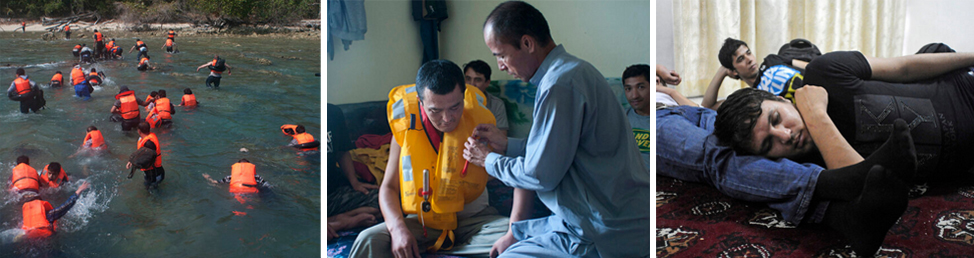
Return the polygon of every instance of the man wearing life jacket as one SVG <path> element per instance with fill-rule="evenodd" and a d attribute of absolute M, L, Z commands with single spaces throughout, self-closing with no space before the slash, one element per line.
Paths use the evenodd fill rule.
<path fill-rule="evenodd" d="M 72 50 L 72 54 L 76 57 L 80 57 L 80 52 L 82 48 L 82 46 L 81 44 L 77 44 Z"/>
<path fill-rule="evenodd" d="M 287 135 L 293 137 L 292 141 L 287 145 L 289 146 L 297 148 L 303 151 L 309 151 L 318 150 L 318 146 L 320 145 L 320 142 L 316 140 L 311 134 L 306 132 L 304 125 L 294 125 L 286 124 L 281 127 L 282 131 Z"/>
<path fill-rule="evenodd" d="M 102 84 L 104 76 L 102 74 L 98 73 L 94 67 L 92 67 L 86 78 L 88 81 L 89 85 L 94 86 L 99 86 Z"/>
<path fill-rule="evenodd" d="M 39 177 L 41 184 L 42 185 L 53 188 L 57 188 L 64 184 L 68 182 L 68 178 L 65 172 L 61 166 L 59 162 L 51 162 L 49 165 L 45 166 L 41 173 Z"/>
<path fill-rule="evenodd" d="M 136 151 L 141 148 L 149 148 L 155 150 L 154 162 L 147 168 L 140 168 L 144 174 L 144 184 L 147 188 L 149 187 L 156 186 L 164 180 L 165 175 L 165 171 L 162 165 L 161 150 L 161 146 L 156 135 L 150 131 L 150 125 L 145 122 L 140 122 L 138 126 L 139 138 L 136 148 Z M 131 169 L 133 165 L 131 162 L 127 162 L 126 169 Z"/>
<path fill-rule="evenodd" d="M 198 105 L 198 101 L 197 101 L 195 96 L 191 90 L 190 88 L 187 88 L 183 90 L 184 94 L 182 97 L 181 102 L 179 106 L 191 107 L 195 107 Z"/>
<path fill-rule="evenodd" d="M 116 100 L 110 112 L 113 113 L 113 121 L 122 121 L 122 131 L 128 131 L 137 126 L 141 120 L 139 106 L 146 106 L 149 104 L 135 96 L 135 92 L 131 90 L 126 86 L 121 86 L 118 94 L 115 96 Z"/>
<path fill-rule="evenodd" d="M 37 104 L 35 91 L 39 91 L 33 81 L 30 81 L 23 68 L 18 68 L 16 71 L 16 77 L 8 89 L 8 98 L 20 102 L 20 107 L 21 113 L 27 114 L 29 110 L 36 113 L 39 108 Z"/>
<path fill-rule="evenodd" d="M 110 39 L 108 43 L 105 44 L 105 51 L 106 49 L 105 57 L 108 58 L 114 58 L 114 50 L 113 50 L 116 45 L 114 39 Z"/>
<path fill-rule="evenodd" d="M 171 127 L 172 121 L 172 116 L 175 112 L 174 106 L 168 98 L 165 90 L 159 90 L 155 99 L 147 106 L 147 110 L 149 110 L 149 114 L 147 116 L 146 122 L 150 124 L 150 128 L 154 128 L 164 126 Z"/>
<path fill-rule="evenodd" d="M 80 53 L 80 62 L 85 63 L 92 63 L 94 62 L 93 57 L 93 50 L 86 46 L 86 44 L 82 44 L 82 47 Z"/>
<path fill-rule="evenodd" d="M 210 73 L 205 82 L 207 87 L 219 88 L 220 82 L 222 75 L 223 71 L 227 71 L 227 75 L 232 75 L 231 67 L 228 63 L 227 65 L 225 60 L 221 58 L 218 55 L 214 55 L 214 59 L 210 62 L 205 63 L 201 65 L 197 68 L 197 72 L 201 69 L 205 67 L 210 68 Z"/>
<path fill-rule="evenodd" d="M 256 174 L 255 165 L 251 163 L 246 159 L 241 159 L 231 167 L 231 174 L 218 181 L 211 179 L 208 174 L 204 174 L 204 177 L 212 183 L 230 183 L 229 192 L 236 194 L 251 194 L 258 193 L 261 188 L 265 188 L 269 185 L 264 181 L 260 175 Z"/>
<path fill-rule="evenodd" d="M 27 191 L 38 192 L 41 185 L 40 179 L 36 170 L 29 165 L 29 157 L 22 155 L 16 158 L 17 165 L 14 168 L 11 175 L 10 182 L 11 190 L 15 192 L 23 192 Z"/>
<path fill-rule="evenodd" d="M 55 208 L 48 202 L 41 199 L 39 194 L 33 193 L 25 194 L 23 198 L 25 202 L 22 208 L 23 223 L 21 227 L 28 239 L 41 239 L 49 237 L 56 232 L 56 224 L 57 220 L 64 216 L 73 207 L 81 193 L 88 189 L 90 184 L 85 181 L 66 202 Z"/>
<path fill-rule="evenodd" d="M 25 33 L 26 31 L 26 22 L 22 21 L 22 32 Z"/>
<path fill-rule="evenodd" d="M 82 144 L 74 154 L 67 157 L 72 158 L 86 151 L 90 153 L 95 154 L 102 151 L 107 151 L 107 145 L 104 140 L 102 133 L 94 126 L 89 126 L 86 130 L 87 132 Z"/>
<path fill-rule="evenodd" d="M 141 58 L 137 67 L 137 70 L 141 71 L 152 70 L 156 69 L 156 67 L 150 66 L 150 57 L 146 54 L 145 57 Z"/>
<path fill-rule="evenodd" d="M 178 52 L 178 48 L 176 48 L 176 46 L 173 40 L 174 39 L 166 39 L 166 41 L 164 45 L 163 45 L 161 49 L 165 49 L 168 53 L 176 53 Z"/>
<path fill-rule="evenodd" d="M 71 32 L 70 25 L 65 25 L 63 29 L 63 30 L 65 34 L 65 39 L 69 39 L 71 34 Z"/>
<path fill-rule="evenodd" d="M 174 30 L 172 29 L 171 28 L 168 32 L 167 40 L 168 39 L 174 41 L 176 34 Z"/>
<path fill-rule="evenodd" d="M 486 98 L 478 88 L 465 86 L 463 71 L 456 64 L 446 60 L 434 60 L 426 63 L 419 70 L 415 85 L 400 85 L 391 91 L 387 108 L 388 120 L 394 136 L 390 149 L 389 163 L 379 193 L 381 211 L 385 221 L 360 233 L 353 246 L 350 257 L 394 257 L 417 257 L 424 252 L 432 253 L 453 248 L 455 243 L 466 243 L 475 237 L 480 241 L 494 242 L 501 237 L 496 232 L 480 234 L 482 228 L 506 228 L 510 219 L 497 215 L 497 211 L 488 205 L 487 194 L 484 188 L 489 177 L 483 167 L 473 165 L 465 166 L 463 158 L 463 145 L 478 124 L 495 124 L 494 117 L 486 107 Z M 490 248 L 473 249 L 471 245 L 459 247 L 475 253 L 466 255 L 488 255 Z"/>
<path fill-rule="evenodd" d="M 102 58 L 106 58 L 104 57 L 105 51 L 105 45 L 103 39 L 103 34 L 96 29 L 94 31 L 94 39 L 96 48 L 95 49 L 95 56 Z"/>
<path fill-rule="evenodd" d="M 146 44 L 142 41 L 140 39 L 136 39 L 136 43 L 130 50 L 130 52 L 132 52 L 136 49 L 140 50 L 139 51 L 138 55 L 136 60 L 141 60 L 139 59 L 143 56 L 148 56 L 148 52 L 147 54 L 148 49 Z"/>
<path fill-rule="evenodd" d="M 61 71 L 56 71 L 56 72 L 52 77 L 50 85 L 50 87 L 54 88 L 61 87 L 63 84 L 63 75 Z"/>

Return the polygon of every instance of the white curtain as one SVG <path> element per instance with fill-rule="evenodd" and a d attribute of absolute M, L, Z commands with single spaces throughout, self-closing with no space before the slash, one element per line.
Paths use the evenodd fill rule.
<path fill-rule="evenodd" d="M 674 0 L 674 46 L 675 70 L 681 73 L 684 82 L 678 88 L 685 96 L 702 96 L 720 65 L 717 54 L 724 40 L 729 37 L 745 41 L 760 63 L 766 55 L 776 53 L 779 47 L 795 38 L 805 38 L 816 44 L 823 53 L 844 50 L 858 50 L 868 56 L 892 57 L 901 55 L 905 25 L 905 0 L 690 0 Z M 735 90 L 746 86 L 744 82 L 727 78 L 724 82 L 718 98 L 724 98 Z"/>

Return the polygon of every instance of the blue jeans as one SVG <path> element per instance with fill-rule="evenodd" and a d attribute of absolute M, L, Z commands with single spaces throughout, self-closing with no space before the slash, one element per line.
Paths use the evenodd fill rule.
<path fill-rule="evenodd" d="M 77 84 L 74 86 L 76 94 L 77 97 L 81 97 L 85 100 L 89 100 L 91 97 L 88 84 L 82 83 L 81 84 Z"/>
<path fill-rule="evenodd" d="M 797 225 L 805 219 L 809 222 L 820 222 L 828 203 L 811 202 L 819 174 L 825 169 L 815 164 L 800 164 L 787 159 L 774 160 L 759 156 L 739 155 L 730 147 L 718 145 L 718 139 L 713 135 L 716 112 L 708 109 L 686 106 L 680 106 L 656 110 L 656 173 L 686 181 L 703 183 L 711 185 L 725 195 L 740 200 L 765 203 L 774 209 L 780 211 L 785 220 Z M 813 209 L 811 215 L 806 217 L 811 206 Z"/>

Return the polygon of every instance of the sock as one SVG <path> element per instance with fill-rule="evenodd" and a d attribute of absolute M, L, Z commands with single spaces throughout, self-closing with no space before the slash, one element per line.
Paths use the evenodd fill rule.
<path fill-rule="evenodd" d="M 880 165 L 891 170 L 899 179 L 908 180 L 912 178 L 916 170 L 916 151 L 907 125 L 903 119 L 896 119 L 894 123 L 894 130 L 886 142 L 876 151 L 860 163 L 837 169 L 825 170 L 820 173 L 814 194 L 819 198 L 834 200 L 843 200 L 847 201 L 859 195 L 868 173 L 874 165 Z"/>
<path fill-rule="evenodd" d="M 861 193 L 851 201 L 832 201 L 829 205 L 822 223 L 840 232 L 850 243 L 854 251 L 860 256 L 871 257 L 879 250 L 889 229 L 895 224 L 907 207 L 907 189 L 902 182 L 881 166 L 877 165 L 870 169 L 865 180 Z"/>

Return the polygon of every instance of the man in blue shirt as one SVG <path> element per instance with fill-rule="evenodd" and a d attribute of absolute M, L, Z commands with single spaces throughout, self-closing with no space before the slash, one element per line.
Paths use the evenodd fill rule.
<path fill-rule="evenodd" d="M 490 175 L 513 187 L 535 191 L 553 215 L 544 218 L 521 220 L 512 214 L 510 231 L 517 242 L 501 249 L 501 256 L 529 257 L 552 256 L 591 257 L 645 257 L 650 255 L 652 205 L 651 177 L 640 161 L 640 155 L 626 117 L 602 74 L 587 62 L 567 53 L 563 46 L 555 44 L 543 15 L 530 4 L 512 0 L 496 7 L 487 18 L 484 27 L 485 43 L 497 59 L 499 69 L 538 86 L 531 130 L 526 139 L 502 137 L 495 126 L 479 126 L 466 145 L 464 157 L 473 164 L 484 166 Z M 478 137 L 487 140 L 488 144 L 479 143 Z M 488 143 L 496 153 L 491 153 Z"/>

